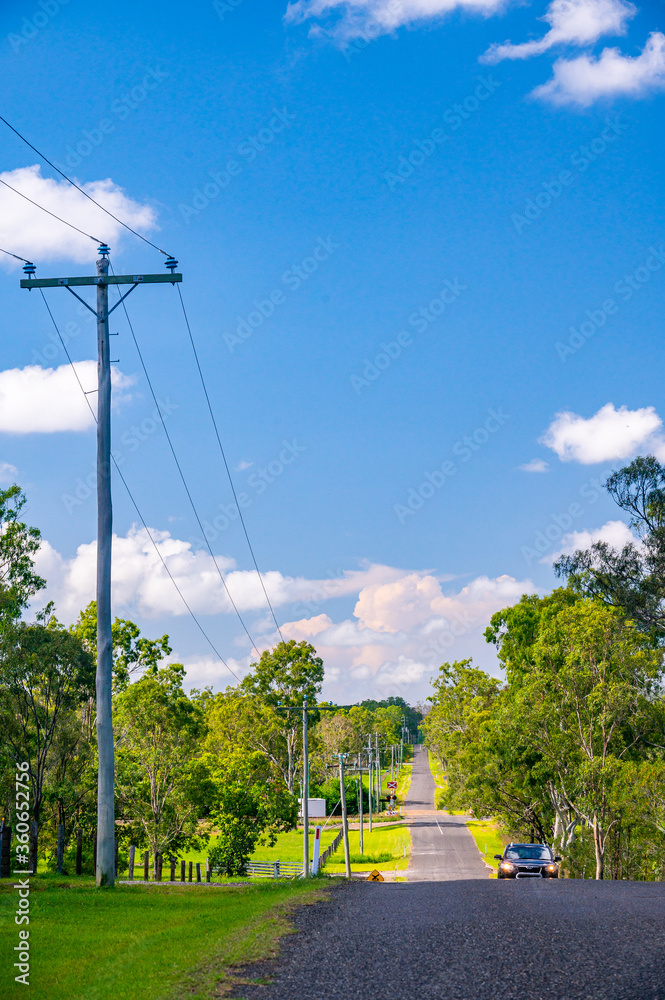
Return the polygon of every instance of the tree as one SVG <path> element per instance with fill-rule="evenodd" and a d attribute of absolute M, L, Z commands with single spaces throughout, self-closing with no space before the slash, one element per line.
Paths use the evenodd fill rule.
<path fill-rule="evenodd" d="M 118 693 L 126 689 L 130 681 L 130 674 L 156 667 L 163 658 L 171 654 L 168 634 L 154 640 L 142 636 L 139 627 L 134 623 L 128 620 L 116 618 L 112 624 L 114 692 Z M 92 655 L 96 658 L 97 628 L 97 610 L 96 601 L 92 600 L 80 614 L 78 619 L 71 630 L 85 645 Z"/>
<path fill-rule="evenodd" d="M 620 551 L 600 540 L 586 550 L 578 550 L 572 555 L 563 557 L 554 565 L 557 574 L 568 579 L 569 586 L 587 597 L 596 597 L 611 605 L 622 609 L 640 628 L 659 642 L 665 642 L 665 467 L 652 456 L 637 458 L 629 465 L 610 475 L 605 485 L 615 502 L 630 518 L 630 526 L 637 532 L 639 543 L 627 543 Z"/>
<path fill-rule="evenodd" d="M 127 818 L 136 825 L 153 854 L 175 851 L 197 835 L 198 809 L 200 805 L 197 776 L 197 752 L 206 729 L 202 708 L 188 697 L 181 687 L 186 669 L 178 663 L 162 667 L 150 666 L 138 681 L 131 684 L 117 697 L 115 713 L 117 748 L 118 794 Z"/>
<path fill-rule="evenodd" d="M 51 754 L 69 711 L 85 704 L 94 690 L 94 664 L 79 639 L 61 626 L 51 614 L 52 607 L 48 606 L 36 624 L 17 623 L 6 625 L 0 636 L 0 700 L 4 741 L 16 763 L 28 761 L 31 787 L 31 807 L 34 834 L 32 844 L 31 868 L 36 871 L 39 828 L 47 774 L 54 765 Z"/>
<path fill-rule="evenodd" d="M 0 490 L 0 628 L 4 628 L 19 617 L 35 594 L 45 586 L 45 581 L 35 573 L 33 557 L 39 548 L 41 536 L 37 528 L 29 527 L 19 519 L 21 512 L 27 501 L 25 495 L 16 484 L 5 490 Z"/>
<path fill-rule="evenodd" d="M 322 686 L 324 675 L 323 661 L 317 656 L 314 647 L 303 641 L 288 640 L 277 644 L 273 650 L 263 652 L 258 662 L 252 665 L 252 672 L 242 681 L 241 690 L 251 695 L 264 705 L 272 709 L 299 707 L 306 697 L 311 705 L 315 705 Z M 290 711 L 274 715 L 275 724 L 282 733 L 285 745 L 284 773 L 288 790 L 293 793 L 295 785 L 295 776 L 298 759 L 298 749 L 302 749 L 301 739 L 302 719 L 297 712 Z M 310 713 L 310 722 L 316 722 L 316 715 Z"/>

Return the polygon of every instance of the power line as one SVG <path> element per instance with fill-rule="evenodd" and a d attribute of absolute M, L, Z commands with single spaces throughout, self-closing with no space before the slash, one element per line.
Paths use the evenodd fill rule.
<path fill-rule="evenodd" d="M 120 219 L 98 202 L 43 154 L 3 117 L 0 115 L 0 120 L 24 142 L 45 162 L 69 183 L 95 205 L 130 232 L 165 256 L 171 256 Z"/>
<path fill-rule="evenodd" d="M 28 264 L 32 264 L 33 262 L 19 256 L 9 251 L 0 248 L 0 252 L 4 253 L 24 263 Z"/>
<path fill-rule="evenodd" d="M 52 212 L 6 182 L 0 178 L 0 183 L 16 194 L 23 198 L 39 209 L 51 216 L 62 223 L 99 244 L 104 242 L 85 232 L 79 228 L 56 215 Z"/>
<path fill-rule="evenodd" d="M 212 421 L 217 441 L 231 488 L 236 507 L 253 563 L 260 581 L 266 601 L 281 639 L 285 641 L 258 565 L 254 550 L 251 543 L 240 503 L 239 503 L 235 487 L 221 438 L 197 351 L 193 337 L 189 320 L 185 307 L 183 298 L 179 286 L 177 289 L 189 337 L 201 382 L 207 405 Z"/>
<path fill-rule="evenodd" d="M 251 635 L 245 622 L 230 592 L 224 575 L 218 564 L 209 540 L 206 535 L 202 522 L 179 460 L 170 434 L 166 426 L 162 411 L 145 364 L 124 300 L 121 300 L 123 308 L 145 377 L 147 382 L 169 446 L 186 494 L 205 543 L 224 588 L 227 596 L 253 648 L 259 647 Z"/>
<path fill-rule="evenodd" d="M 240 682 L 241 679 L 230 666 L 218 650 L 193 611 L 168 567 L 152 535 L 124 476 L 120 469 L 114 455 L 112 459 L 116 470 L 126 490 L 132 504 L 166 572 L 174 586 L 188 612 L 203 636 L 217 657 L 231 674 Z M 88 395 L 84 389 L 71 356 L 47 301 L 42 288 L 39 288 L 40 292 L 48 313 L 55 329 L 63 349 L 95 422 L 97 422 L 97 417 L 88 399 Z"/>

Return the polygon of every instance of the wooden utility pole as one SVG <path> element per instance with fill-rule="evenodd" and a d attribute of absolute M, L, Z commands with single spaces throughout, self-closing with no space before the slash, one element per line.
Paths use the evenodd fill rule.
<path fill-rule="evenodd" d="M 346 877 L 351 878 L 349 841 L 348 830 L 348 823 L 344 779 L 344 766 L 345 754 L 333 755 L 338 757 L 339 765 L 340 794 L 342 811 L 342 825 L 344 846 Z"/>
<path fill-rule="evenodd" d="M 109 344 L 109 315 L 141 283 L 182 282 L 182 274 L 175 274 L 176 260 L 169 256 L 165 264 L 171 274 L 109 275 L 110 248 L 102 243 L 97 250 L 100 255 L 96 263 L 96 276 L 36 279 L 34 264 L 26 264 L 23 269 L 27 277 L 20 282 L 22 288 L 64 287 L 92 312 L 97 321 L 98 369 L 97 447 L 97 483 L 98 517 L 96 594 L 97 612 L 96 722 L 98 749 L 98 778 L 96 882 L 98 886 L 113 885 L 115 880 L 114 759 L 112 708 L 111 560 L 112 534 L 111 457 L 111 384 Z M 96 310 L 92 308 L 71 286 L 97 286 Z M 108 289 L 110 284 L 132 286 L 109 310 Z"/>

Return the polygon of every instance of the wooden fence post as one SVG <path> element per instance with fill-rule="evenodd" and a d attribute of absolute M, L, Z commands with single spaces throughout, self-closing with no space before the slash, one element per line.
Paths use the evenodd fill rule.
<path fill-rule="evenodd" d="M 197 883 L 201 883 L 201 864 L 197 862 L 196 865 L 196 879 Z"/>
<path fill-rule="evenodd" d="M 77 829 L 76 852 L 76 865 L 75 869 L 76 875 L 82 875 L 82 860 L 83 838 L 83 832 L 81 828 Z"/>
<path fill-rule="evenodd" d="M 5 878 L 9 878 L 11 874 L 11 840 L 12 828 L 4 823 L 4 818 L 1 825 L 0 846 L 0 877 Z"/>
<path fill-rule="evenodd" d="M 186 862 L 183 860 L 181 860 L 181 882 L 186 882 Z"/>
<path fill-rule="evenodd" d="M 170 861 L 170 881 L 173 882 L 175 881 L 175 876 L 176 860 L 174 856 L 171 856 Z"/>
<path fill-rule="evenodd" d="M 162 856 L 160 852 L 156 852 L 154 860 L 155 874 L 155 881 L 161 882 L 162 878 Z"/>
<path fill-rule="evenodd" d="M 96 873 L 97 849 L 97 836 L 96 831 L 93 835 L 93 869 Z"/>
<path fill-rule="evenodd" d="M 56 857 L 56 869 L 58 874 L 63 874 L 65 838 L 65 831 L 64 824 L 59 824 L 58 827 L 57 852 Z"/>
<path fill-rule="evenodd" d="M 114 838 L 114 873 L 117 878 L 118 872 L 118 861 L 119 849 L 118 840 Z"/>
<path fill-rule="evenodd" d="M 190 860 L 189 865 L 189 882 L 191 883 L 193 879 L 193 864 Z"/>
<path fill-rule="evenodd" d="M 209 858 L 206 858 L 206 883 L 210 883 L 211 881 L 211 870 Z"/>
<path fill-rule="evenodd" d="M 145 850 L 144 855 L 144 881 L 149 882 L 149 852 Z"/>
<path fill-rule="evenodd" d="M 129 880 L 133 880 L 134 876 L 135 856 L 135 846 L 130 844 L 129 851 L 129 863 L 128 876 Z"/>

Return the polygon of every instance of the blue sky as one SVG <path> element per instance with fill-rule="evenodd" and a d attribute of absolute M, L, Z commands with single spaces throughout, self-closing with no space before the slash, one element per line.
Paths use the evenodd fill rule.
<path fill-rule="evenodd" d="M 620 544 L 629 534 L 599 485 L 610 471 L 640 452 L 662 454 L 662 304 L 665 270 L 662 179 L 665 5 L 608 0 L 518 4 L 412 0 L 280 3 L 116 4 L 110 22 L 79 0 L 5 6 L 0 14 L 4 117 L 104 204 L 180 261 L 183 293 L 251 538 L 284 634 L 312 639 L 326 659 L 326 693 L 341 700 L 398 693 L 413 702 L 427 695 L 428 679 L 444 659 L 471 655 L 493 672 L 497 665 L 481 634 L 491 613 L 528 591 L 553 587 L 552 555 L 599 536 Z M 94 594 L 94 430 L 38 292 L 19 290 L 20 266 L 8 258 L 0 263 L 2 358 L 0 365 L 0 457 L 4 481 L 20 481 L 46 542 L 39 561 L 63 619 L 70 621 Z M 137 289 L 127 306 L 209 541 L 259 649 L 275 638 L 231 500 L 174 288 Z M 121 467 L 165 558 L 212 639 L 240 676 L 251 661 L 249 644 L 227 602 L 174 466 L 123 316 L 116 311 L 114 443 Z M 115 612 L 137 620 L 148 635 L 167 631 L 192 683 L 223 688 L 229 677 L 183 610 L 120 484 L 115 483 Z M 98 212 L 2 124 L 2 179 L 110 245 L 116 272 L 163 271 L 163 256 Z M 40 276 L 93 273 L 97 246 L 0 189 L 0 246 L 35 261 Z M 47 296 L 76 363 L 95 359 L 94 324 L 62 289 Z M 94 388 L 94 364 L 81 364 L 81 378 Z"/>

